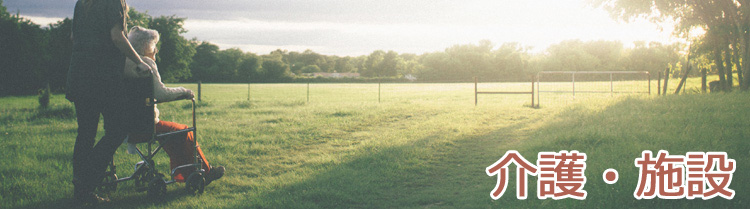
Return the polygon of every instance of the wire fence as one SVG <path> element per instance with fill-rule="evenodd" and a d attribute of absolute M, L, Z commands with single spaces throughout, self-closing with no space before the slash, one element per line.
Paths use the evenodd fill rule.
<path fill-rule="evenodd" d="M 574 99 L 579 96 L 590 94 L 603 94 L 611 96 L 623 94 L 651 94 L 652 88 L 652 81 L 649 72 L 645 71 L 544 71 L 538 73 L 536 77 L 537 97 L 537 102 L 541 102 L 542 98 L 542 94 L 547 93 L 568 95 Z M 593 97 L 602 97 L 600 95 Z"/>
<path fill-rule="evenodd" d="M 294 83 L 272 84 L 200 84 L 200 99 L 207 101 L 230 101 L 316 103 L 385 103 L 394 102 L 427 103 L 431 102 L 444 103 L 453 103 L 467 105 L 478 105 L 478 100 L 481 105 L 520 105 L 533 107 L 537 106 L 540 99 L 547 104 L 551 104 L 561 100 L 576 99 L 569 93 L 573 85 L 569 82 L 543 82 L 534 84 L 536 88 L 533 92 L 531 78 L 526 82 L 508 82 L 484 81 L 480 79 L 476 82 L 450 83 Z M 628 92 L 635 92 L 648 91 L 648 85 L 645 81 L 616 79 L 611 81 L 588 81 L 579 79 L 576 83 L 576 93 L 578 97 L 589 92 L 598 91 L 614 94 L 624 94 Z M 173 84 L 169 86 L 183 86 L 194 91 L 198 91 L 198 84 Z M 532 92 L 537 99 L 531 98 Z M 539 92 L 540 87 L 543 91 Z"/>

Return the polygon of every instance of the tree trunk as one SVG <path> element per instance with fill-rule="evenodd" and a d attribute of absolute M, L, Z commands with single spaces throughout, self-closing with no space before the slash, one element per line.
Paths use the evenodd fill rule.
<path fill-rule="evenodd" d="M 704 68 L 702 68 L 701 71 L 701 91 L 702 93 L 706 93 L 707 91 L 707 85 L 706 87 L 707 79 L 707 70 Z"/>
<path fill-rule="evenodd" d="M 733 60 L 736 65 L 738 81 L 738 86 L 740 86 L 740 87 L 744 86 L 742 62 L 741 64 L 740 59 L 740 55 L 741 55 L 739 42 L 736 36 L 733 43 Z"/>
<path fill-rule="evenodd" d="M 722 53 L 721 49 L 717 47 L 714 52 L 714 61 L 716 66 L 718 70 L 719 80 L 719 87 L 718 89 L 723 92 L 726 88 L 725 70 L 723 61 L 722 60 Z"/>
<path fill-rule="evenodd" d="M 676 90 L 675 90 L 674 94 L 678 94 L 685 84 L 685 82 L 691 69 L 691 61 L 692 43 L 689 48 L 689 51 L 687 57 L 686 65 L 683 66 L 683 74 L 682 78 L 679 83 Z"/>
<path fill-rule="evenodd" d="M 670 75 L 670 68 L 666 68 L 665 71 L 663 91 L 662 95 L 665 95 L 666 97 L 668 87 L 668 83 Z"/>
<path fill-rule="evenodd" d="M 677 88 L 674 93 L 674 94 L 678 94 L 685 84 L 686 80 L 691 69 L 690 63 L 688 61 L 688 65 L 686 67 L 684 72 L 683 73 L 682 79 L 680 81 Z"/>
<path fill-rule="evenodd" d="M 742 64 L 744 76 L 743 76 L 745 80 L 741 83 L 744 85 L 741 90 L 747 91 L 750 86 L 750 44 L 750 34 L 747 33 L 747 27 L 743 34 L 742 39 L 743 54 L 742 52 Z"/>
<path fill-rule="evenodd" d="M 741 85 L 741 90 L 746 91 L 750 85 L 750 22 L 748 22 L 748 15 L 750 15 L 750 0 L 740 0 L 741 4 L 739 9 L 740 15 L 735 19 L 738 32 L 737 31 L 738 41 L 742 42 L 738 46 L 742 48 L 739 58 L 742 60 L 737 62 L 741 64 L 742 70 L 744 80 L 740 83 Z"/>
<path fill-rule="evenodd" d="M 724 60 L 725 60 L 727 82 L 726 83 L 726 89 L 724 90 L 730 91 L 732 90 L 733 84 L 733 68 L 732 61 L 731 48 L 727 47 L 725 50 L 725 56 Z"/>

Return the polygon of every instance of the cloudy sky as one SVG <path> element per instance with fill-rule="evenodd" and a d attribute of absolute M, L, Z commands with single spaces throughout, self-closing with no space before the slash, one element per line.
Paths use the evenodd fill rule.
<path fill-rule="evenodd" d="M 670 37 L 671 30 L 660 30 L 658 26 L 645 20 L 623 23 L 612 20 L 606 12 L 586 5 L 586 0 L 271 0 L 126 0 L 130 6 L 141 12 L 147 11 L 151 16 L 172 15 L 188 18 L 184 26 L 189 32 L 184 36 L 212 42 L 223 49 L 236 47 L 252 53 L 265 54 L 276 49 L 299 51 L 309 49 L 322 54 L 346 56 L 366 55 L 375 50 L 393 50 L 400 53 L 422 53 L 440 51 L 453 45 L 476 43 L 485 39 L 497 44 L 508 42 L 517 42 L 534 48 L 534 52 L 541 52 L 550 45 L 569 39 L 594 40 L 618 40 L 628 46 L 637 40 L 667 42 L 676 41 Z M 12 14 L 19 11 L 20 15 L 42 25 L 54 22 L 65 17 L 72 17 L 75 0 L 4 0 L 4 4 Z"/>

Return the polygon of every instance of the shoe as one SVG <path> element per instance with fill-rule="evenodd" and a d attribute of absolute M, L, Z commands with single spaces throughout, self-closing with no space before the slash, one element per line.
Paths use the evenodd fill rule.
<path fill-rule="evenodd" d="M 86 205 L 93 204 L 106 203 L 110 201 L 108 198 L 98 196 L 98 195 L 94 193 L 89 192 L 87 193 L 78 193 L 74 194 L 74 204 L 77 205 Z"/>
<path fill-rule="evenodd" d="M 224 174 L 226 169 L 222 166 L 215 166 L 217 167 L 212 166 L 209 173 L 208 174 L 206 179 L 207 183 L 205 184 L 208 184 L 215 180 L 220 179 Z"/>
<path fill-rule="evenodd" d="M 81 182 L 74 178 L 72 182 L 74 186 L 74 192 L 73 201 L 74 205 L 83 206 L 83 205 L 94 204 L 109 202 L 110 200 L 107 198 L 100 197 L 94 193 L 85 185 Z"/>

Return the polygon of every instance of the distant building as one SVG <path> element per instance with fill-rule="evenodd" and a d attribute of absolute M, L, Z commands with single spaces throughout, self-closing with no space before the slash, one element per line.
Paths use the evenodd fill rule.
<path fill-rule="evenodd" d="M 404 76 L 404 78 L 410 81 L 412 81 L 412 82 L 417 80 L 417 77 L 411 74 L 408 74 Z"/>
<path fill-rule="evenodd" d="M 334 78 L 353 78 L 360 77 L 360 74 L 358 73 L 339 73 L 333 72 L 335 73 L 315 72 L 317 73 L 304 73 L 301 75 L 311 77 Z"/>

